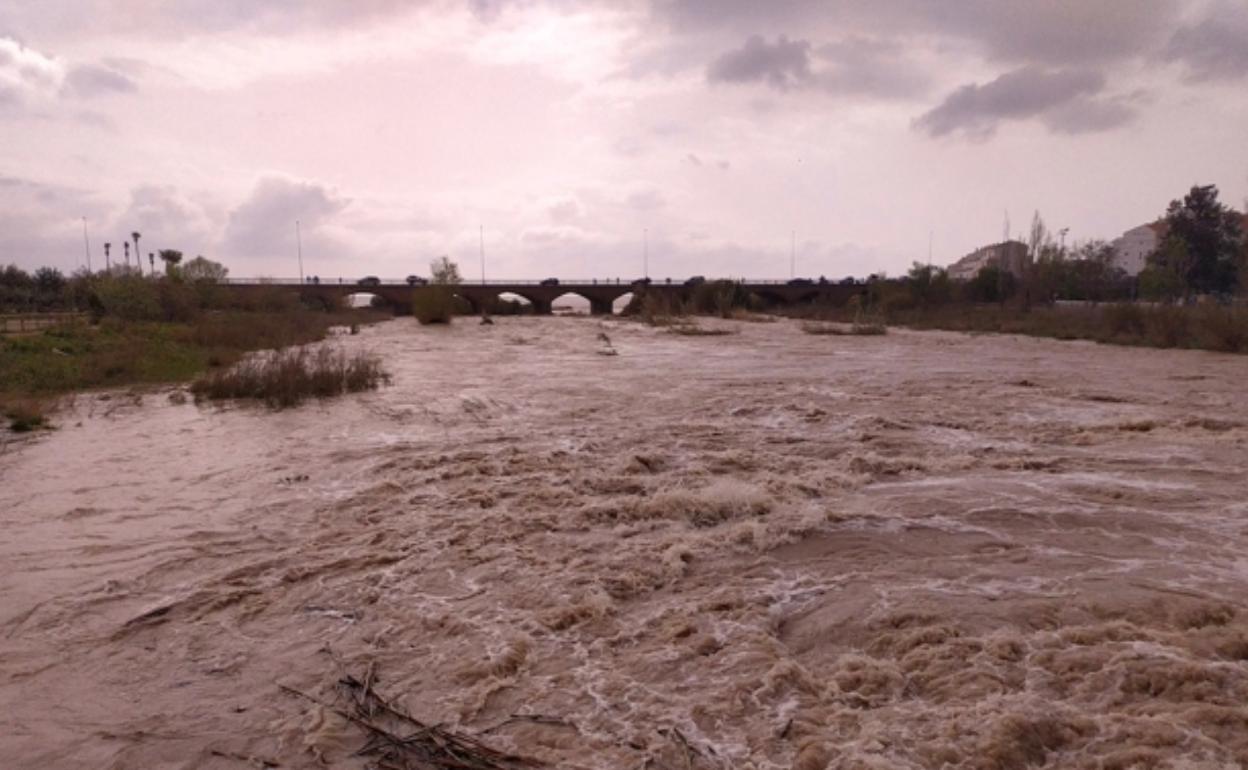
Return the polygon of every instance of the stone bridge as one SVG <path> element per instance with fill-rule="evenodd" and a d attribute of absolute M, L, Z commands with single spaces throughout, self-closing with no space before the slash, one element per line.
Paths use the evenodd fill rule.
<path fill-rule="evenodd" d="M 696 284 L 658 282 L 640 283 L 580 281 L 554 283 L 509 281 L 481 283 L 463 283 L 450 286 L 454 295 L 461 298 L 476 314 L 497 304 L 503 294 L 519 296 L 531 303 L 536 314 L 551 314 L 556 300 L 567 295 L 576 295 L 588 301 L 591 314 L 611 315 L 615 300 L 629 294 L 660 294 L 674 300 L 688 301 L 697 288 Z M 319 304 L 327 308 L 342 306 L 349 295 L 370 294 L 379 297 L 398 314 L 410 314 L 415 293 L 437 289 L 431 286 L 411 286 L 404 282 L 386 281 L 371 285 L 352 283 L 316 283 L 292 281 L 255 281 L 231 279 L 223 286 L 242 299 L 257 300 L 276 291 L 294 293 L 307 304 Z M 739 284 L 768 307 L 813 302 L 842 305 L 853 295 L 863 292 L 864 286 L 835 283 L 767 281 L 744 281 Z"/>

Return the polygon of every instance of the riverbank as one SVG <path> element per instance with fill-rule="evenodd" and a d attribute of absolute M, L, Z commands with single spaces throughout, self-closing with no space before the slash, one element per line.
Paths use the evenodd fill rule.
<path fill-rule="evenodd" d="M 84 323 L 69 324 L 18 337 L 0 338 L 0 411 L 18 430 L 38 427 L 46 422 L 42 417 L 62 395 L 88 390 L 189 381 L 205 372 L 231 366 L 248 352 L 304 344 L 324 339 L 331 327 L 374 322 L 389 316 L 369 311 L 330 313 L 300 310 L 276 312 L 252 311 L 207 312 L 188 322 L 126 321 L 107 317 L 95 325 Z"/>
<path fill-rule="evenodd" d="M 1248 307 L 1219 305 L 1215 303 L 1186 306 L 1134 304 L 1130 303 L 1068 306 L 1033 306 L 1028 309 L 1012 303 L 1004 306 L 955 304 L 934 307 L 898 309 L 866 314 L 872 319 L 917 330 L 940 330 L 973 333 L 1017 334 L 1063 340 L 1086 340 L 1108 344 L 1141 347 L 1193 349 L 1248 354 Z M 851 322 L 863 315 L 854 307 L 830 308 L 819 306 L 803 306 L 778 311 L 787 317 Z"/>

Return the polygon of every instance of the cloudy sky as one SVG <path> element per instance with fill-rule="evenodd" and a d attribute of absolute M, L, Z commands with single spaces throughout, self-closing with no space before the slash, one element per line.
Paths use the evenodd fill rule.
<path fill-rule="evenodd" d="M 102 262 L 101 244 L 141 231 L 143 251 L 172 247 L 222 260 L 236 276 L 295 275 L 295 220 L 301 221 L 306 271 L 326 276 L 425 274 L 430 258 L 447 253 L 478 278 L 478 228 L 483 226 L 488 275 L 499 278 L 638 276 L 642 269 L 643 234 L 648 232 L 651 276 L 787 277 L 794 232 L 798 274 L 837 277 L 883 270 L 896 275 L 916 260 L 944 263 L 1002 236 L 1007 212 L 1017 234 L 1038 208 L 1053 228 L 1069 227 L 1071 239 L 1107 238 L 1153 218 L 1194 183 L 1217 183 L 1226 201 L 1241 207 L 1248 193 L 1248 3 L 1243 0 L 705 0 L 569 1 L 237 0 L 6 0 L 0 7 L 0 262 L 74 268 L 83 262 L 82 218 L 86 216 L 95 261 Z"/>

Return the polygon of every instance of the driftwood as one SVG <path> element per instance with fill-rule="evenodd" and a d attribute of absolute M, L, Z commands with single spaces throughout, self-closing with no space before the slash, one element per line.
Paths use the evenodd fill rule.
<path fill-rule="evenodd" d="M 334 704 L 286 685 L 278 685 L 283 691 L 314 703 L 359 727 L 365 732 L 365 743 L 355 754 L 370 758 L 378 770 L 522 770 L 544 766 L 540 761 L 496 750 L 468 735 L 453 732 L 437 724 L 425 724 L 376 692 L 376 668 L 371 662 L 361 679 L 348 673 L 338 680 L 337 689 L 342 697 Z"/>

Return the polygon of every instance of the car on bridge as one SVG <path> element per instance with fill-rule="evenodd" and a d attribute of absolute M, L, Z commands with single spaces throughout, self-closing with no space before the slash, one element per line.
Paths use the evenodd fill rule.
<path fill-rule="evenodd" d="M 555 278 L 547 278 L 540 281 L 540 286 L 559 286 L 559 279 Z"/>
<path fill-rule="evenodd" d="M 406 279 L 407 284 L 410 286 L 426 285 L 430 282 L 426 278 L 415 275 L 409 275 Z"/>
<path fill-rule="evenodd" d="M 684 283 L 685 286 L 696 286 L 702 284 L 706 282 L 705 276 L 697 275 L 699 276 L 693 276 L 686 280 Z"/>
<path fill-rule="evenodd" d="M 367 276 L 357 281 L 357 285 L 361 286 L 372 287 L 380 286 L 381 282 L 377 276 Z"/>
<path fill-rule="evenodd" d="M 814 281 L 808 278 L 793 278 L 787 282 L 787 285 L 792 286 L 809 286 L 814 285 Z"/>
<path fill-rule="evenodd" d="M 631 286 L 647 286 L 651 284 L 651 279 L 648 277 L 637 279 L 631 282 Z"/>

